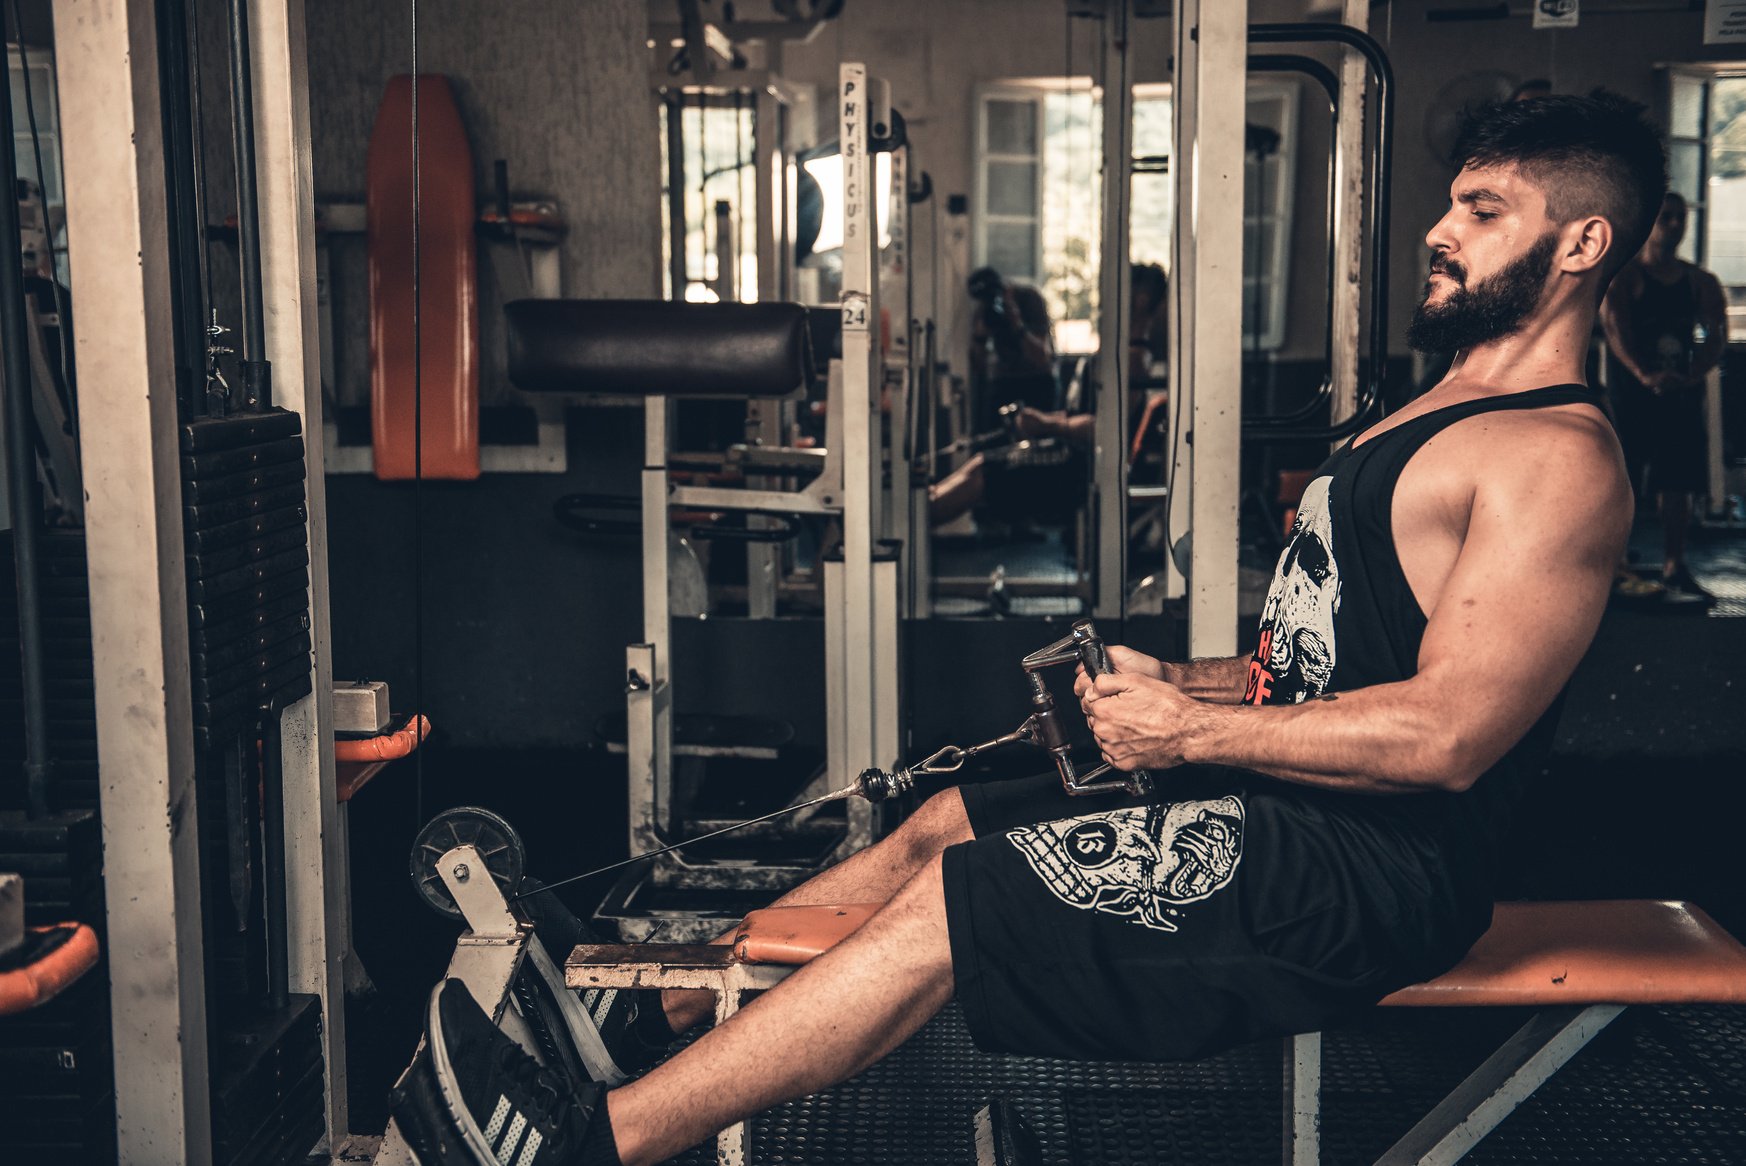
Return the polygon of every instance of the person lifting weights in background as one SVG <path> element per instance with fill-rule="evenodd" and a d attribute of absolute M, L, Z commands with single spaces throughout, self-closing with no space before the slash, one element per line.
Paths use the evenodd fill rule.
<path fill-rule="evenodd" d="M 1709 605 L 1715 598 L 1694 579 L 1684 559 L 1693 495 L 1706 490 L 1705 386 L 1708 374 L 1719 365 L 1728 343 L 1726 297 L 1716 276 L 1676 256 L 1688 219 L 1686 200 L 1675 192 L 1665 197 L 1650 237 L 1636 257 L 1620 273 L 1605 298 L 1600 314 L 1611 358 L 1609 387 L 1633 488 L 1658 500 L 1665 553 L 1660 580 L 1670 601 Z M 1616 590 L 1627 598 L 1641 595 L 1644 583 L 1622 564 Z"/>

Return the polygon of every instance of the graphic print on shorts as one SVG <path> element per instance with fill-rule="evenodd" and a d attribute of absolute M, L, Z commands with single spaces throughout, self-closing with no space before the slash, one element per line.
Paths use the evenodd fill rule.
<path fill-rule="evenodd" d="M 1236 796 L 1102 812 L 1011 830 L 1006 835 L 1057 898 L 1076 907 L 1122 917 L 1160 931 L 1177 932 L 1183 905 L 1207 898 L 1230 882 L 1242 857 L 1245 808 Z"/>
<path fill-rule="evenodd" d="M 1335 616 L 1339 608 L 1341 580 L 1330 516 L 1329 493 L 1332 476 L 1315 478 L 1304 490 L 1288 544 L 1279 559 L 1261 616 L 1260 639 L 1250 663 L 1243 702 L 1251 705 L 1297 703 L 1323 694 L 1336 664 Z"/>

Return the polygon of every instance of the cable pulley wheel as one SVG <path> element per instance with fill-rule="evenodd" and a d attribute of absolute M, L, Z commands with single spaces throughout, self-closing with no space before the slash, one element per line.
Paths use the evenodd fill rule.
<path fill-rule="evenodd" d="M 526 869 L 526 851 L 520 836 L 510 824 L 500 816 L 479 806 L 464 806 L 447 809 L 430 820 L 414 839 L 408 868 L 414 888 L 426 904 L 445 917 L 461 920 L 464 916 L 438 871 L 438 864 L 444 854 L 458 845 L 471 844 L 478 852 L 485 868 L 507 899 L 516 894 Z"/>

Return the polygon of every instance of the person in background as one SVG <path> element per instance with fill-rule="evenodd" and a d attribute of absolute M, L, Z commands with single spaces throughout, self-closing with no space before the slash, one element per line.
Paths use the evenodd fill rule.
<path fill-rule="evenodd" d="M 1668 193 L 1643 250 L 1620 273 L 1605 298 L 1600 315 L 1611 357 L 1609 387 L 1633 487 L 1658 501 L 1663 537 L 1662 584 L 1670 601 L 1711 604 L 1715 598 L 1694 579 L 1684 559 L 1693 495 L 1705 490 L 1706 440 L 1704 398 L 1707 375 L 1719 365 L 1727 344 L 1726 297 L 1716 277 L 1676 255 L 1687 224 L 1687 203 L 1678 193 Z M 1619 590 L 1624 595 L 1632 588 L 1629 568 L 1621 567 Z"/>
<path fill-rule="evenodd" d="M 966 286 L 974 304 L 970 360 L 973 379 L 979 387 L 988 386 L 992 396 L 999 396 L 997 381 L 1027 381 L 1038 376 L 1054 378 L 1052 324 L 1044 298 L 1035 287 L 1006 280 L 995 268 L 985 266 L 969 275 Z"/>

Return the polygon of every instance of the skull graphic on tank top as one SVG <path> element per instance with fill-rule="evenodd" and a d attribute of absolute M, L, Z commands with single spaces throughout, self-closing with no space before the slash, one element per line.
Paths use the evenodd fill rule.
<path fill-rule="evenodd" d="M 1125 918 L 1156 930 L 1177 932 L 1184 905 L 1206 898 L 1231 882 L 1242 856 L 1245 811 L 1240 798 L 1230 796 L 1101 812 L 1007 831 L 1006 836 L 1057 898 L 1075 907 Z"/>
<path fill-rule="evenodd" d="M 1281 554 L 1260 619 L 1260 640 L 1251 664 L 1244 701 L 1253 704 L 1297 703 L 1323 694 L 1332 676 L 1336 662 L 1335 616 L 1339 609 L 1341 580 L 1329 501 L 1330 475 L 1310 481 L 1303 494 L 1287 546 Z"/>

